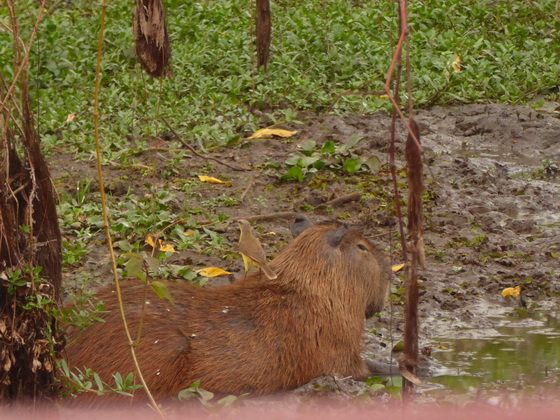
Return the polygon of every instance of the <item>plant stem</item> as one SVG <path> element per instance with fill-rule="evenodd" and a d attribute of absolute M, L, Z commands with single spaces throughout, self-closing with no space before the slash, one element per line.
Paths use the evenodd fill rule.
<path fill-rule="evenodd" d="M 147 395 L 154 410 L 159 414 L 161 418 L 165 418 L 163 414 L 160 410 L 144 379 L 137 359 L 133 341 L 126 321 L 117 267 L 110 230 L 103 178 L 103 173 L 101 163 L 101 152 L 99 130 L 99 98 L 101 71 L 101 65 L 103 46 L 104 31 L 107 5 L 107 0 L 103 0 L 101 15 L 101 21 L 99 37 L 97 60 L 95 79 L 94 110 L 94 126 L 96 157 L 96 163 L 98 175 L 100 193 L 102 212 L 108 247 L 110 255 L 119 308 L 125 332 L 130 348 L 131 355 L 140 381 Z"/>

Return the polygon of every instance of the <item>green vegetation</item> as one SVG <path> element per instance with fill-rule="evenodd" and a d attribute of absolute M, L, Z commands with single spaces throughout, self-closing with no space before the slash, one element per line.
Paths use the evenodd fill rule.
<path fill-rule="evenodd" d="M 60 369 L 64 375 L 63 381 L 65 382 L 64 391 L 69 395 L 75 396 L 80 393 L 85 392 L 93 392 L 100 396 L 113 393 L 119 394 L 124 396 L 133 397 L 131 392 L 142 387 L 134 384 L 134 374 L 131 372 L 124 378 L 118 371 L 113 377 L 115 384 L 114 388 L 101 379 L 98 374 L 87 368 L 82 370 L 74 368 L 75 372 L 70 370 L 65 360 L 59 360 Z"/>
<path fill-rule="evenodd" d="M 273 22 L 273 40 L 268 73 L 254 71 L 254 89 L 251 63 L 250 14 L 247 3 L 237 0 L 188 2 L 171 0 L 166 2 L 173 53 L 172 62 L 173 77 L 163 81 L 160 113 L 189 141 L 203 147 L 229 144 L 258 128 L 259 122 L 248 110 L 253 106 L 273 115 L 273 121 L 292 121 L 299 110 L 318 112 L 373 112 L 388 106 L 387 100 L 372 96 L 337 96 L 346 91 L 381 91 L 396 39 L 396 3 L 383 0 L 367 3 L 342 0 L 296 2 L 288 0 L 272 2 Z M 417 105 L 488 101 L 509 102 L 528 101 L 539 93 L 550 94 L 560 78 L 560 21 L 552 19 L 555 0 L 541 0 L 532 2 L 475 0 L 468 3 L 456 0 L 410 2 L 409 11 L 412 51 L 414 101 Z M 31 56 L 32 95 L 40 117 L 40 130 L 47 150 L 68 146 L 83 158 L 91 158 L 93 80 L 98 37 L 100 7 L 97 2 L 73 1 L 51 9 L 39 31 L 37 42 Z M 146 139 L 164 129 L 157 117 L 160 83 L 146 78 L 135 61 L 131 25 L 131 2 L 118 2 L 109 4 L 103 62 L 103 75 L 101 97 L 101 126 L 107 161 L 127 163 L 146 146 Z M 11 40 L 7 32 L 0 32 L 0 66 L 9 75 L 12 62 Z M 35 3 L 29 0 L 20 2 L 24 40 L 32 26 Z M 457 52 L 463 71 L 454 74 L 451 64 Z M 66 123 L 67 115 L 77 113 L 74 121 Z M 4 8 L 2 20 L 8 22 Z"/>
<path fill-rule="evenodd" d="M 187 401 L 194 398 L 198 400 L 203 405 L 207 407 L 229 407 L 238 404 L 242 401 L 249 395 L 248 393 L 242 394 L 238 396 L 234 395 L 228 395 L 219 399 L 215 399 L 215 394 L 200 388 L 200 381 L 196 381 L 187 388 L 179 392 L 178 397 L 179 401 Z"/>
<path fill-rule="evenodd" d="M 287 172 L 281 176 L 281 180 L 296 180 L 302 183 L 306 175 L 315 173 L 323 168 L 327 167 L 333 170 L 342 170 L 350 175 L 356 173 L 364 166 L 374 172 L 379 171 L 381 164 L 375 155 L 366 161 L 353 154 L 352 148 L 360 142 L 361 138 L 357 137 L 351 137 L 347 144 L 341 144 L 337 145 L 331 141 L 327 141 L 318 149 L 315 140 L 305 140 L 300 145 L 300 152 L 291 154 L 285 162 L 289 168 Z"/>

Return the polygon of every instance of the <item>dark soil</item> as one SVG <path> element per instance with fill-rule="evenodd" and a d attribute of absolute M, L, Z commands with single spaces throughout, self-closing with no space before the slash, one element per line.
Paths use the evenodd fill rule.
<path fill-rule="evenodd" d="M 428 268 L 421 273 L 420 347 L 429 346 L 433 337 L 473 335 L 482 336 L 495 325 L 494 317 L 519 312 L 520 299 L 500 296 L 504 287 L 523 286 L 523 298 L 530 314 L 558 310 L 560 241 L 560 120 L 557 115 L 537 112 L 528 108 L 499 105 L 469 105 L 418 111 L 418 116 L 426 166 L 425 237 Z M 364 139 L 352 150 L 363 157 L 377 156 L 383 164 L 388 161 L 390 117 L 383 113 L 372 115 L 301 117 L 306 126 L 291 124 L 285 127 L 299 130 L 296 138 L 247 141 L 214 155 L 228 163 L 253 168 L 249 171 L 235 171 L 214 162 L 204 162 L 195 157 L 182 160 L 177 176 L 165 179 L 155 171 L 147 175 L 130 168 L 105 167 L 106 182 L 116 200 L 122 200 L 128 188 L 138 196 L 164 189 L 174 191 L 173 210 L 188 219 L 204 222 L 206 217 L 188 211 L 208 205 L 208 200 L 225 194 L 237 198 L 238 204 L 226 206 L 216 202 L 205 211 L 214 215 L 221 213 L 234 217 L 292 211 L 304 213 L 315 222 L 326 218 L 342 220 L 362 230 L 384 249 L 394 265 L 402 262 L 389 174 L 385 165 L 376 173 L 363 171 L 350 175 L 339 170 L 322 169 L 303 183 L 279 181 L 279 176 L 287 171 L 286 160 L 304 139 L 314 139 L 319 145 L 328 140 L 343 144 L 356 135 Z M 402 274 L 394 279 L 392 303 L 380 316 L 368 321 L 364 356 L 386 362 L 390 362 L 392 345 L 401 339 L 403 329 L 402 310 Z M 236 257 L 238 233 L 236 224 L 227 222 L 206 225 L 230 243 L 227 252 L 209 254 L 188 249 L 172 257 L 171 262 L 199 268 L 214 266 L 242 273 L 242 261 Z M 289 228 L 293 218 L 274 218 L 254 224 L 270 258 L 291 239 Z M 101 236 L 91 243 L 87 259 L 81 269 L 104 281 L 110 280 L 108 256 Z M 55 180 L 69 171 L 75 179 L 96 178 L 93 164 L 74 163 L 69 155 L 59 154 L 50 158 Z M 179 179 L 191 179 L 201 173 L 229 180 L 231 185 L 202 184 L 186 192 L 178 186 Z M 397 164 L 401 183 L 405 184 L 403 156 L 405 131 L 398 129 Z M 320 207 L 324 202 L 355 192 L 361 193 L 361 200 L 334 207 Z M 155 162 L 160 170 L 168 164 L 164 154 L 147 153 L 139 158 L 148 166 Z M 425 364 L 428 374 L 436 372 L 437 365 L 425 355 Z M 359 391 L 364 384 L 346 381 L 348 392 Z M 57 184 L 62 193 L 76 185 L 61 180 Z M 326 378 L 321 389 L 341 388 L 340 380 L 330 386 Z M 74 287 L 74 273 L 67 273 L 67 287 Z M 406 199 L 406 189 L 403 185 L 400 195 Z M 311 386 L 297 392 L 306 392 L 318 386 Z"/>

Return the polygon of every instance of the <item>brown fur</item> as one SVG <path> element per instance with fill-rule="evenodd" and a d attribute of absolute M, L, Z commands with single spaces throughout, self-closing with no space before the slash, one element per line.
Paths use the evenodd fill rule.
<path fill-rule="evenodd" d="M 147 382 L 156 397 L 173 396 L 199 379 L 202 388 L 213 392 L 262 394 L 297 387 L 322 374 L 337 373 L 363 379 L 369 372 L 360 355 L 365 314 L 371 315 L 384 307 L 390 276 L 390 269 L 382 254 L 358 232 L 350 230 L 341 236 L 338 224 L 317 224 L 306 230 L 284 249 L 270 264 L 279 277 L 275 280 L 260 281 L 256 272 L 245 281 L 218 288 L 202 288 L 186 284 L 168 284 L 176 306 L 162 299 L 149 295 L 138 359 Z M 118 310 L 114 310 L 104 316 L 106 322 L 93 325 L 67 349 L 70 366 L 91 368 L 106 381 L 117 371 L 125 375 L 133 369 Z M 125 309 L 133 336 L 137 332 L 143 289 L 143 284 L 128 282 L 123 285 Z M 99 296 L 110 310 L 116 308 L 115 294 L 106 288 Z M 70 332 L 70 341 L 78 336 L 75 332 Z"/>

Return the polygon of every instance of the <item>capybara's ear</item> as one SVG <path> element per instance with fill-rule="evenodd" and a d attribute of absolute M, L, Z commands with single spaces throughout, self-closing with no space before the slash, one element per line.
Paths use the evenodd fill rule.
<path fill-rule="evenodd" d="M 291 226 L 290 228 L 292 235 L 294 239 L 298 236 L 304 231 L 308 229 L 309 227 L 313 226 L 313 222 L 310 219 L 303 215 L 299 214 L 298 213 L 295 217 L 295 221 L 294 222 Z"/>
<path fill-rule="evenodd" d="M 348 231 L 347 227 L 343 225 L 342 225 L 335 231 L 331 231 L 326 235 L 327 237 L 327 243 L 334 248 L 338 247 L 344 236 Z"/>

